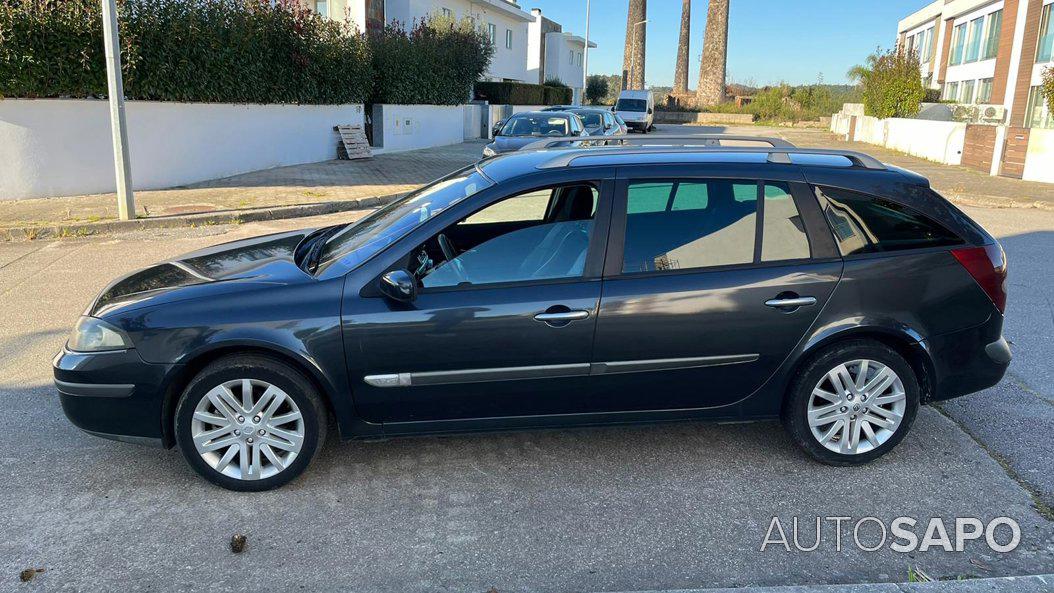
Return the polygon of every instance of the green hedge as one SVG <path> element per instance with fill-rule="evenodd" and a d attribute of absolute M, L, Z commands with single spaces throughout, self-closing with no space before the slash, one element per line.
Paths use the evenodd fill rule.
<path fill-rule="evenodd" d="M 565 87 L 558 87 L 515 82 L 475 82 L 475 95 L 476 100 L 485 100 L 493 104 L 526 105 L 548 105 L 569 104 L 572 99 L 572 89 Z"/>
<path fill-rule="evenodd" d="M 472 85 L 485 72 L 493 53 L 493 47 L 484 33 L 473 27 L 471 21 L 455 21 L 448 18 L 437 17 L 426 21 L 419 21 L 409 32 L 396 24 L 390 24 L 381 31 L 370 34 L 374 76 L 371 97 L 372 103 L 401 104 L 440 104 L 453 105 L 465 103 L 472 92 Z"/>
<path fill-rule="evenodd" d="M 337 104 L 362 102 L 460 104 L 470 96 L 473 82 L 485 72 L 494 49 L 483 34 L 468 23 L 439 19 L 419 24 L 409 32 L 393 25 L 368 37 L 355 32 L 348 23 L 327 20 L 290 2 L 271 3 L 263 0 L 118 0 L 125 94 L 128 99 L 199 102 Z M 100 0 L 0 0 L 0 96 L 35 98 L 61 97 L 80 98 L 107 96 Z"/>

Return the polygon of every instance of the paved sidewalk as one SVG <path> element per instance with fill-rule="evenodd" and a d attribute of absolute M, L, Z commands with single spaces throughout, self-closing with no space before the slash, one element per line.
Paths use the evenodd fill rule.
<path fill-rule="evenodd" d="M 349 201 L 364 198 L 401 194 L 477 160 L 483 146 L 479 141 L 414 151 L 378 155 L 369 160 L 347 161 L 335 160 L 263 170 L 171 189 L 136 192 L 137 217 L 155 218 Z M 116 218 L 116 194 L 97 194 L 86 196 L 6 201 L 0 201 L 0 229 L 73 225 L 110 221 Z M 318 214 L 312 210 L 304 214 Z"/>

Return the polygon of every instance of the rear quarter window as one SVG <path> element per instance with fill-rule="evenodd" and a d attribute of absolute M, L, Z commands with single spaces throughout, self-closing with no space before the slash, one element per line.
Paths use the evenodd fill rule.
<path fill-rule="evenodd" d="M 960 237 L 940 224 L 909 207 L 887 199 L 838 188 L 817 187 L 816 192 L 842 255 L 898 251 L 912 249 L 959 245 L 964 242 Z"/>

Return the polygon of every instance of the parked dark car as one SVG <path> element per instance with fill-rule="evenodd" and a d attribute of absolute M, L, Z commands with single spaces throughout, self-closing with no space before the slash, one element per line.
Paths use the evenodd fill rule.
<path fill-rule="evenodd" d="M 495 134 L 494 140 L 485 146 L 482 153 L 484 157 L 515 151 L 547 137 L 567 137 L 588 135 L 581 119 L 575 114 L 568 112 L 537 112 L 522 112 L 509 117 Z"/>
<path fill-rule="evenodd" d="M 89 306 L 54 365 L 55 382 L 67 417 L 85 431 L 108 438 L 177 447 L 195 470 L 215 484 L 235 490 L 267 490 L 297 477 L 316 455 L 332 418 L 342 439 L 504 429 L 699 419 L 729 421 L 781 418 L 796 443 L 820 462 L 841 465 L 866 463 L 891 450 L 906 434 L 921 404 L 957 397 L 998 383 L 1011 355 L 1002 332 L 1007 262 L 999 245 L 986 231 L 930 188 L 927 179 L 860 154 L 798 149 L 771 140 L 772 147 L 619 146 L 525 151 L 480 161 L 378 210 L 355 223 L 276 234 L 211 247 L 130 274 L 109 285 Z"/>

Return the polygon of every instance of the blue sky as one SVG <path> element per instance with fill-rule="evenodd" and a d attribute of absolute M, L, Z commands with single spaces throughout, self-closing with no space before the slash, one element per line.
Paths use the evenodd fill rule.
<path fill-rule="evenodd" d="M 815 82 L 820 72 L 827 83 L 844 83 L 847 69 L 864 60 L 878 45 L 889 47 L 895 42 L 897 21 L 927 4 L 927 0 L 731 0 L 728 57 L 729 81 L 752 82 L 761 85 L 783 81 L 794 84 Z M 672 86 L 679 31 L 681 0 L 648 0 L 646 75 L 648 85 Z M 628 0 L 592 0 L 590 38 L 600 46 L 590 52 L 589 73 L 614 74 L 621 71 Z M 540 8 L 544 15 L 562 24 L 565 30 L 583 36 L 585 31 L 585 0 L 518 0 L 522 9 Z M 708 0 L 692 0 L 692 37 L 690 47 L 689 86 L 694 88 L 698 72 Z"/>

